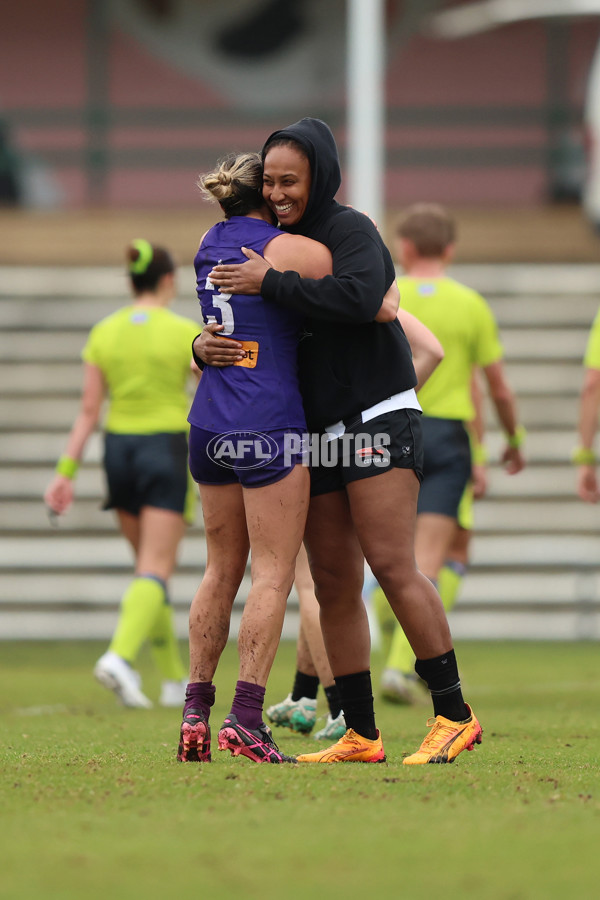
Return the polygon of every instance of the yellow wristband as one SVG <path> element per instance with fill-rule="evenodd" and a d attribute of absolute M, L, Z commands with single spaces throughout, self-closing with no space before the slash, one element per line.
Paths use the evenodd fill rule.
<path fill-rule="evenodd" d="M 519 449 L 524 442 L 526 435 L 526 430 L 523 425 L 518 425 L 513 435 L 507 435 L 507 440 L 508 446 L 512 449 Z"/>
<path fill-rule="evenodd" d="M 489 456 L 487 448 L 484 444 L 473 442 L 472 447 L 472 464 L 478 466 L 483 466 L 487 464 L 489 459 Z"/>
<path fill-rule="evenodd" d="M 595 452 L 592 448 L 578 447 L 572 451 L 571 458 L 574 465 L 595 465 L 597 461 Z"/>
<path fill-rule="evenodd" d="M 79 462 L 76 460 L 66 455 L 62 455 L 59 459 L 55 469 L 56 473 L 65 477 L 73 481 L 79 468 Z"/>

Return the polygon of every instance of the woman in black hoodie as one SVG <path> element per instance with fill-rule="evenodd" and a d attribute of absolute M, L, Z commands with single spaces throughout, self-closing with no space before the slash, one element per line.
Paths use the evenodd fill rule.
<path fill-rule="evenodd" d="M 403 760 L 405 764 L 452 761 L 461 751 L 481 742 L 481 728 L 470 708 L 464 703 L 448 623 L 436 588 L 415 568 L 414 539 L 417 500 L 422 472 L 422 449 L 416 376 L 407 339 L 394 312 L 382 308 L 383 298 L 396 280 L 392 258 L 370 218 L 334 200 L 341 181 L 337 149 L 330 128 L 320 120 L 308 118 L 272 134 L 263 147 L 264 196 L 285 231 L 306 235 L 327 245 L 333 256 L 333 275 L 317 280 L 301 278 L 295 271 L 277 272 L 250 250 L 248 264 L 216 267 L 208 276 L 224 293 L 260 293 L 266 299 L 304 314 L 306 331 L 299 348 L 300 381 L 309 430 L 313 432 L 311 460 L 311 502 L 305 538 L 320 607 L 323 635 L 349 730 L 330 749 L 297 757 L 304 762 L 383 761 L 385 757 L 381 736 L 375 725 L 370 672 L 370 634 L 362 595 L 363 553 L 415 651 L 417 674 L 427 682 L 433 698 L 435 721 L 419 750 Z M 207 335 L 195 341 L 195 356 L 210 364 L 227 365 L 240 353 L 240 345 Z"/>

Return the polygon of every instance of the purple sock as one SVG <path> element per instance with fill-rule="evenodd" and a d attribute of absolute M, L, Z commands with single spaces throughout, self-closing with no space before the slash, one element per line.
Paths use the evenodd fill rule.
<path fill-rule="evenodd" d="M 237 717 L 238 722 L 246 728 L 253 730 L 257 729 L 262 723 L 262 715 L 265 692 L 265 687 L 256 684 L 238 680 L 236 684 L 235 693 L 231 709 L 231 713 Z"/>
<path fill-rule="evenodd" d="M 215 687 L 212 682 L 200 682 L 187 684 L 185 702 L 183 710 L 184 717 L 190 709 L 196 709 L 201 711 L 208 721 L 211 708 L 215 700 Z"/>

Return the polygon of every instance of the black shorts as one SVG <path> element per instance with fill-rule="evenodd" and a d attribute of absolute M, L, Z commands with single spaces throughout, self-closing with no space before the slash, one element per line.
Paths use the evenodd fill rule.
<path fill-rule="evenodd" d="M 186 504 L 186 495 L 188 488 L 187 433 L 159 433 L 148 435 L 105 433 L 104 465 L 109 493 L 103 509 L 118 508 L 137 516 L 143 506 L 150 506 L 183 514 Z"/>
<path fill-rule="evenodd" d="M 421 412 L 410 407 L 387 412 L 363 423 L 360 416 L 345 421 L 345 435 L 326 442 L 326 435 L 314 435 L 310 461 L 311 469 L 311 496 L 316 496 L 343 489 L 351 482 L 381 474 L 392 468 L 405 468 L 414 470 L 419 480 L 423 478 L 423 449 L 421 429 Z"/>
<path fill-rule="evenodd" d="M 418 513 L 433 513 L 457 518 L 460 502 L 466 487 L 471 477 L 471 457 L 469 437 L 466 429 L 461 421 L 423 416 L 422 421 L 425 460 L 423 481 L 418 499 Z"/>

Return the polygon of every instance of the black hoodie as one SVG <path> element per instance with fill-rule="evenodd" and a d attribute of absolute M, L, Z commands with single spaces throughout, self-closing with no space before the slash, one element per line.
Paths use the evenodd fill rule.
<path fill-rule="evenodd" d="M 300 222 L 285 230 L 318 240 L 330 249 L 333 259 L 333 275 L 318 280 L 302 278 L 296 272 L 269 270 L 262 283 L 261 293 L 264 298 L 305 314 L 306 331 L 299 348 L 300 382 L 309 429 L 316 430 L 352 416 L 395 393 L 414 387 L 417 383 L 409 345 L 399 322 L 377 323 L 373 321 L 380 308 L 383 297 L 396 277 L 391 256 L 373 222 L 364 214 L 338 203 L 334 198 L 341 182 L 339 159 L 335 142 L 329 127 L 319 119 L 305 118 L 294 124 L 272 134 L 263 147 L 263 158 L 272 139 L 282 137 L 294 138 L 305 150 L 311 166 L 312 178 L 308 204 Z"/>

